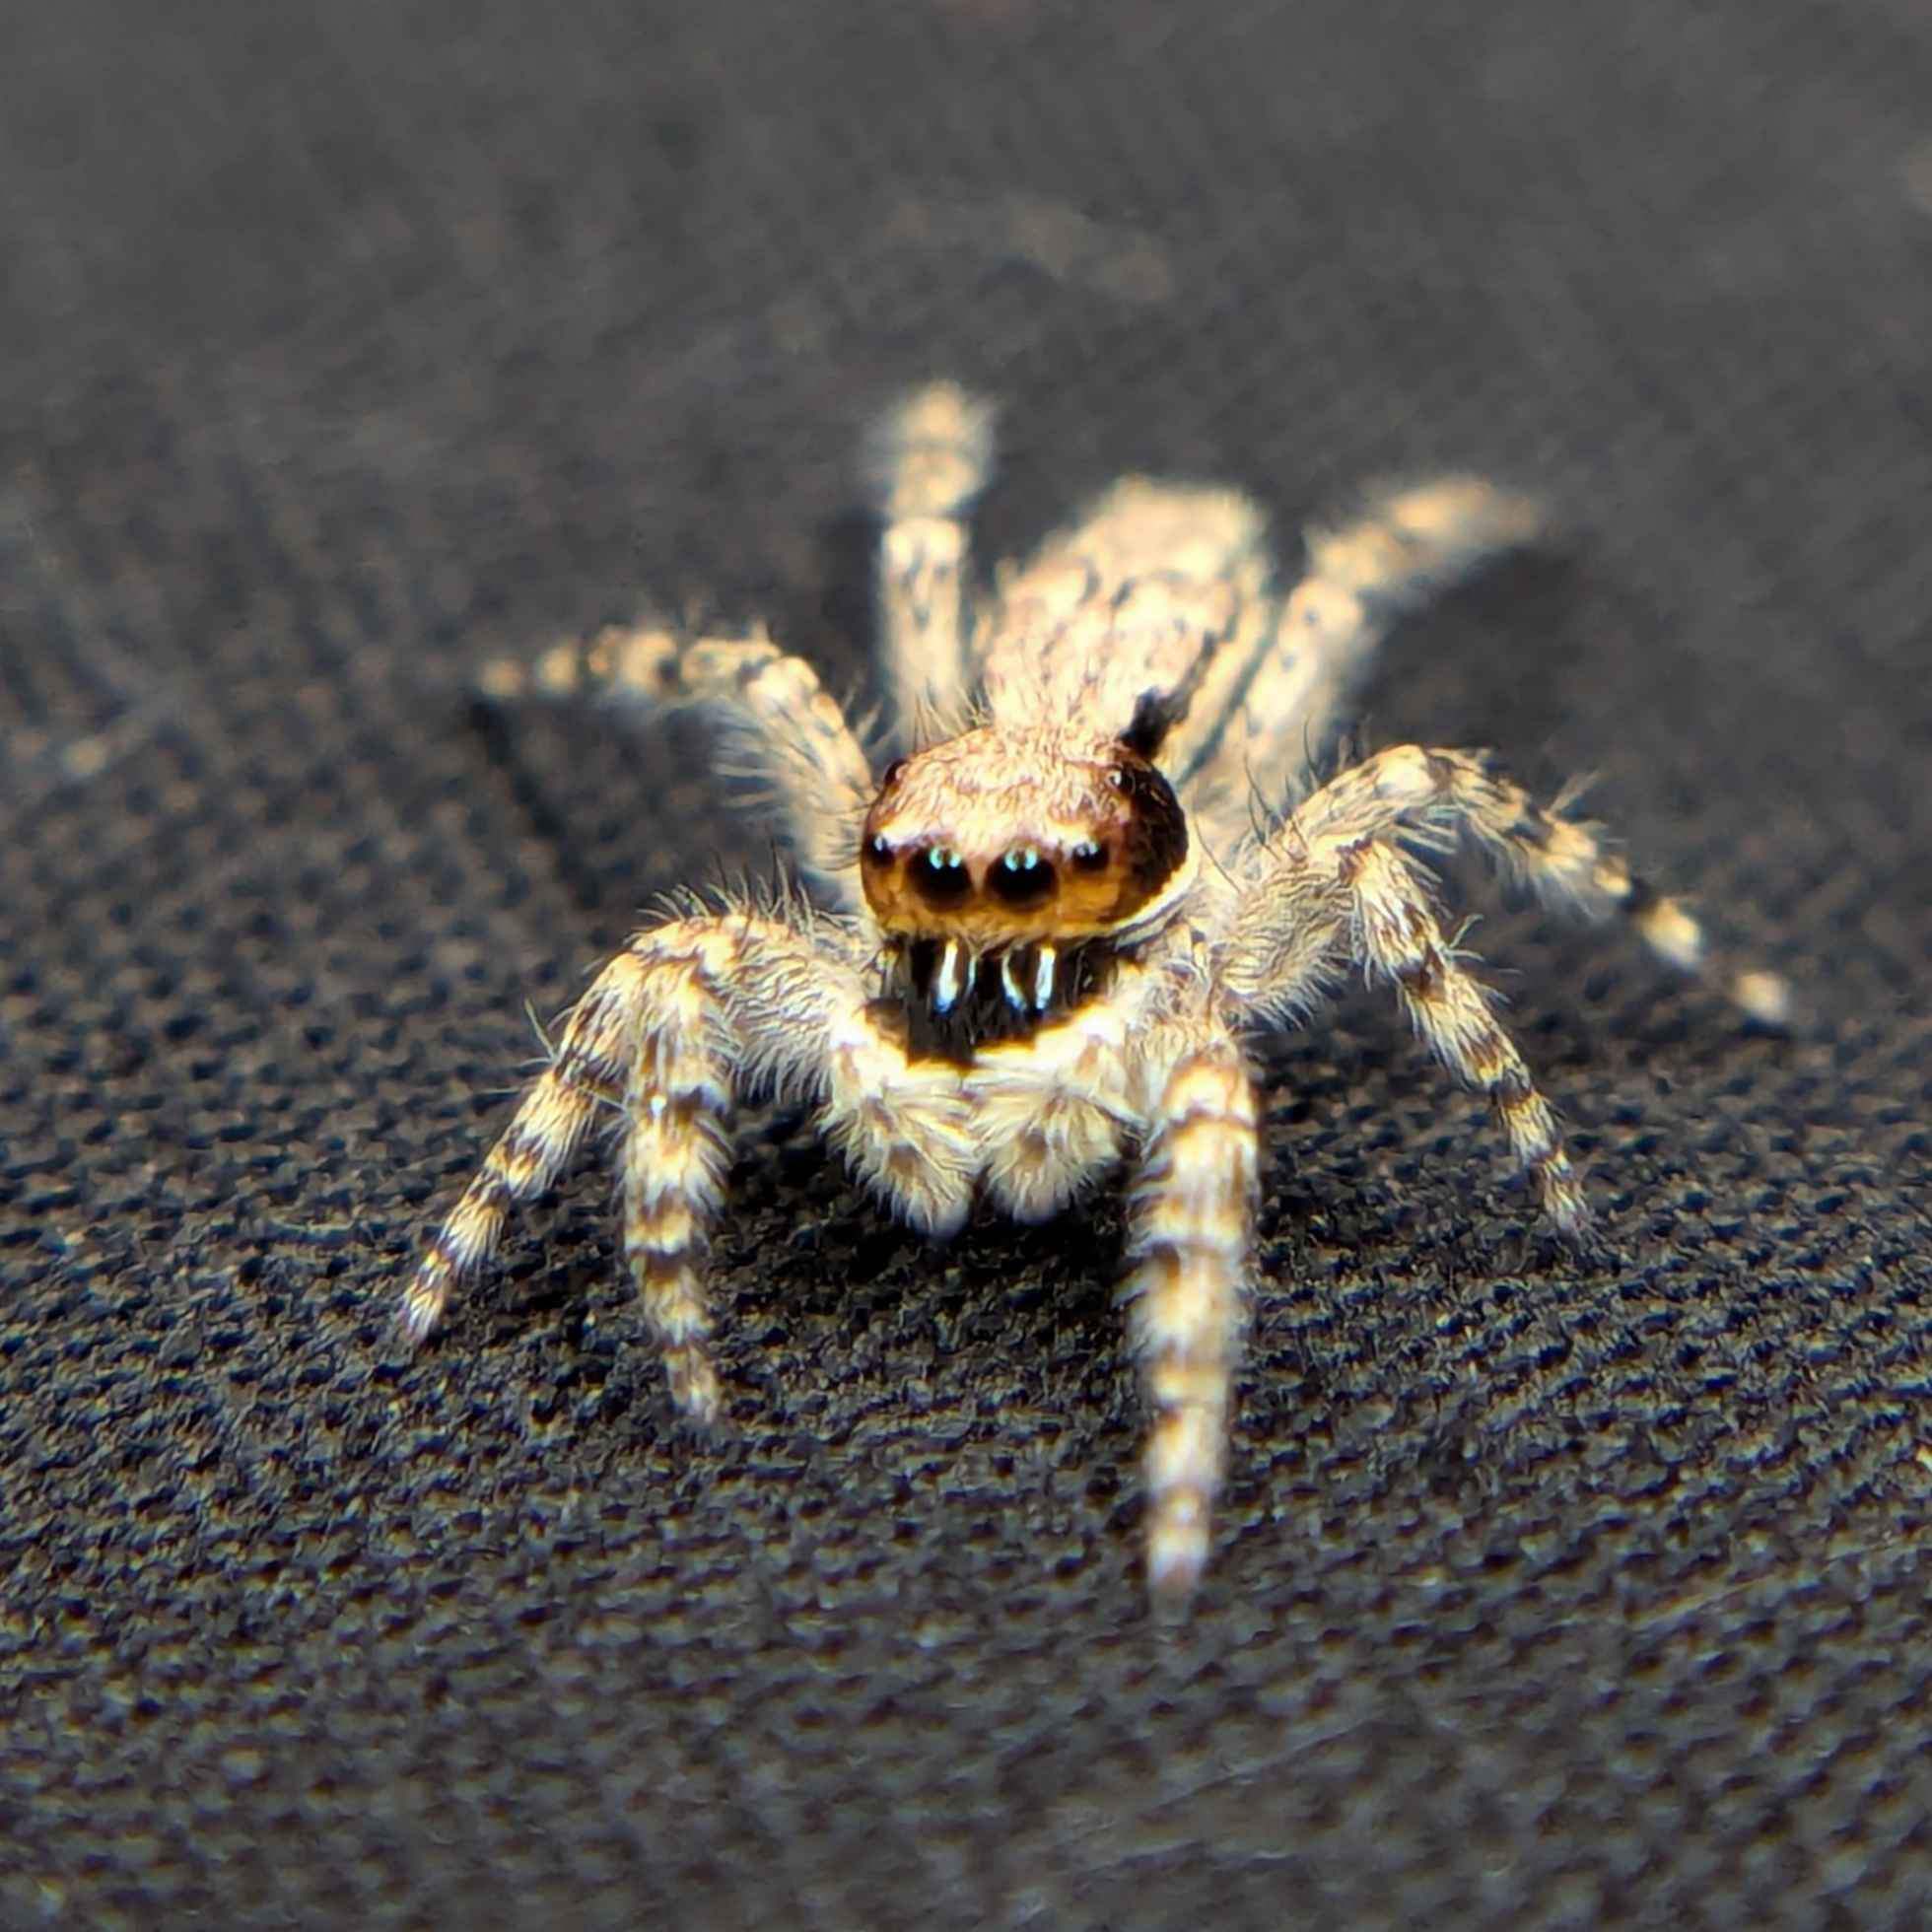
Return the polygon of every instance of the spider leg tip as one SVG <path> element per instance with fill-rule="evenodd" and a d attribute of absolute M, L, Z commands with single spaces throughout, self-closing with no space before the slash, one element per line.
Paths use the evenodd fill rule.
<path fill-rule="evenodd" d="M 408 1351 L 413 1354 L 421 1348 L 433 1332 L 438 1318 L 437 1314 L 418 1306 L 410 1301 L 405 1301 L 394 1317 L 393 1327 Z"/>
<path fill-rule="evenodd" d="M 1169 1499 L 1149 1527 L 1146 1556 L 1146 1582 L 1150 1600 L 1158 1615 L 1171 1616 L 1186 1613 L 1192 1603 L 1208 1562 L 1208 1521 L 1206 1509 L 1175 1506 L 1177 1499 Z"/>
<path fill-rule="evenodd" d="M 416 1268 L 394 1313 L 393 1327 L 411 1353 L 421 1347 L 439 1324 L 447 1303 L 448 1290 L 448 1264 L 433 1250 Z"/>
<path fill-rule="evenodd" d="M 475 675 L 472 688 L 477 697 L 490 702 L 505 702 L 520 696 L 528 689 L 529 677 L 525 665 L 513 657 L 499 657 L 486 662 Z"/>
<path fill-rule="evenodd" d="M 1781 975 L 1759 969 L 1738 974 L 1730 987 L 1731 998 L 1748 1019 L 1770 1030 L 1785 1031 L 1791 1023 L 1793 1002 L 1790 985 Z"/>

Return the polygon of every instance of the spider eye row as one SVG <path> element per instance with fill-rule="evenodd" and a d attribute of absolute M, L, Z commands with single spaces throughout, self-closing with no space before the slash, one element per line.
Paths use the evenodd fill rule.
<path fill-rule="evenodd" d="M 1010 848 L 987 868 L 983 888 L 995 899 L 1010 907 L 1036 906 L 1051 898 L 1059 885 L 1058 867 L 1036 844 L 1024 843 Z M 937 843 L 917 848 L 905 856 L 906 877 L 911 889 L 929 906 L 941 909 L 957 908 L 975 895 L 976 886 L 970 867 L 953 846 Z M 1110 862 L 1107 849 L 1097 841 L 1083 840 L 1071 847 L 1065 857 L 1074 871 L 1090 874 L 1104 871 Z M 867 856 L 877 865 L 891 865 L 897 857 L 889 841 L 877 836 L 868 843 Z"/>

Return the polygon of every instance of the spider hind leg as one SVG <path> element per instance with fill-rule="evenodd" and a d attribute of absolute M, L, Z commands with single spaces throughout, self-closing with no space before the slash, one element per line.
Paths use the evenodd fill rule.
<path fill-rule="evenodd" d="M 1147 1507 L 1146 1559 L 1149 1588 L 1159 1600 L 1184 1600 L 1199 1580 L 1208 1550 L 1212 1503 L 1225 1468 L 1234 1367 L 1244 1327 L 1257 1180 L 1259 1126 L 1254 1090 L 1238 1048 L 1228 1036 L 1211 1034 L 1183 1056 L 1165 1081 L 1133 1191 L 1132 1272 L 1127 1287 L 1132 1335 L 1153 1414 L 1144 1455 Z"/>

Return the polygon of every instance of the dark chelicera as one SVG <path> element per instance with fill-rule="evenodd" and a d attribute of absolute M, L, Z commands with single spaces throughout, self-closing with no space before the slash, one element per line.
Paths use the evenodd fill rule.
<path fill-rule="evenodd" d="M 1115 977 L 1120 952 L 1102 940 L 1060 950 L 1052 1000 L 1044 1010 L 1013 1004 L 1003 990 L 1001 968 L 1009 956 L 1014 975 L 1022 986 L 1032 986 L 1039 950 L 1031 944 L 987 953 L 979 958 L 973 988 L 946 1013 L 934 1012 L 931 1000 L 944 941 L 918 938 L 893 946 L 888 956 L 886 993 L 897 994 L 907 1027 L 907 1050 L 913 1058 L 941 1059 L 969 1066 L 981 1046 L 1027 1037 L 1102 993 Z"/>

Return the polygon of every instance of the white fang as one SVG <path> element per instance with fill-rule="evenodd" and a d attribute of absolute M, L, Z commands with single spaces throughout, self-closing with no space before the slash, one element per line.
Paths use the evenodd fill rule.
<path fill-rule="evenodd" d="M 935 1011 L 941 1013 L 949 1011 L 957 1001 L 963 990 L 970 990 L 974 973 L 974 963 L 970 954 L 963 955 L 963 950 L 958 940 L 948 940 L 944 945 L 933 983 L 932 1003 Z"/>
<path fill-rule="evenodd" d="M 1038 949 L 1033 994 L 1033 1004 L 1036 1010 L 1044 1012 L 1050 1005 L 1054 996 L 1057 961 L 1057 947 L 1043 943 Z"/>
<path fill-rule="evenodd" d="M 1017 1009 L 1024 1010 L 1028 1003 L 1016 977 L 1014 951 L 1009 950 L 1001 955 L 1000 966 L 1000 982 L 1008 1003 Z"/>

